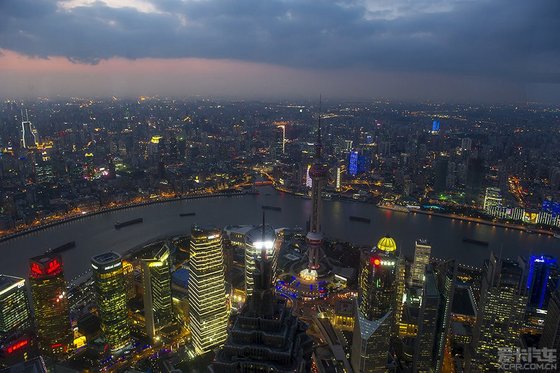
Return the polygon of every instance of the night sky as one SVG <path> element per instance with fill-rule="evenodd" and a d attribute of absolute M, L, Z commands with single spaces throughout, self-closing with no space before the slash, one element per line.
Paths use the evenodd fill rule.
<path fill-rule="evenodd" d="M 314 97 L 320 93 L 331 99 L 385 99 L 460 102 L 522 102 L 533 101 L 560 103 L 560 1 L 556 0 L 246 0 L 68 0 L 0 0 L 0 98 L 51 96 L 156 95 L 186 97 L 198 95 L 229 98 L 296 99 Z"/>

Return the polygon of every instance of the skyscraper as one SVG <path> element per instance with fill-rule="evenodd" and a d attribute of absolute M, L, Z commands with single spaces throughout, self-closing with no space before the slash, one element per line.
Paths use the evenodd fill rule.
<path fill-rule="evenodd" d="M 473 356 L 469 361 L 471 370 L 478 372 L 487 372 L 499 370 L 500 365 L 498 358 L 498 348 L 514 348 L 518 347 L 521 328 L 523 324 L 527 300 L 524 283 L 525 277 L 524 268 L 517 262 L 510 259 L 501 259 L 492 254 L 490 258 L 485 264 L 485 269 L 483 277 L 479 310 L 473 335 Z"/>
<path fill-rule="evenodd" d="M 23 356 L 31 344 L 31 339 L 29 333 L 32 323 L 31 316 L 24 279 L 5 275 L 0 275 L 0 366 L 7 365 L 15 360 L 22 360 Z"/>
<path fill-rule="evenodd" d="M 22 117 L 21 128 L 21 143 L 23 148 L 27 149 L 32 148 L 36 148 L 40 142 L 37 130 L 29 119 L 27 110 L 25 110 L 25 114 L 26 118 L 23 118 L 23 109 L 21 113 Z"/>
<path fill-rule="evenodd" d="M 499 206 L 503 205 L 502 204 L 502 200 L 501 191 L 499 188 L 490 187 L 486 188 L 485 195 L 483 203 L 483 207 L 484 211 L 490 212 L 492 207 Z"/>
<path fill-rule="evenodd" d="M 93 270 L 93 277 L 97 303 L 101 320 L 101 324 L 105 337 L 106 341 L 110 348 L 112 353 L 117 354 L 130 343 L 130 327 L 128 321 L 127 299 L 123 269 L 121 256 L 114 252 L 108 252 L 92 257 L 91 262 Z"/>
<path fill-rule="evenodd" d="M 390 339 L 394 318 L 396 294 L 397 258 L 395 254 L 397 247 L 394 239 L 387 237 L 382 237 L 375 248 L 361 256 L 361 268 L 359 278 L 358 310 L 355 324 L 352 350 L 351 363 L 355 372 L 385 372 L 387 365 Z"/>
<path fill-rule="evenodd" d="M 280 243 L 275 231 L 271 226 L 265 225 L 263 220 L 263 225 L 257 226 L 250 230 L 245 236 L 245 288 L 247 297 L 252 294 L 254 283 L 255 260 L 265 253 L 269 259 L 270 257 L 273 273 L 276 269 L 276 262 L 279 250 L 278 246 Z"/>
<path fill-rule="evenodd" d="M 553 294 L 550 300 L 547 314 L 545 319 L 543 333 L 540 340 L 540 348 L 545 348 L 556 349 L 556 351 L 560 351 L 560 289 L 557 289 Z"/>
<path fill-rule="evenodd" d="M 173 320 L 173 316 L 171 286 L 171 272 L 170 251 L 167 244 L 163 244 L 154 254 L 141 260 L 142 266 L 143 282 L 144 292 L 143 296 L 144 300 L 144 311 L 147 335 L 153 343 L 159 340 L 158 332 L 164 327 L 169 325 Z"/>
<path fill-rule="evenodd" d="M 306 333 L 306 325 L 291 314 L 291 309 L 287 308 L 286 299 L 275 296 L 272 287 L 272 261 L 263 253 L 256 261 L 256 268 L 253 273 L 254 291 L 237 317 L 223 348 L 217 353 L 215 361 L 211 364 L 211 371 L 215 373 L 246 372 L 269 372 L 286 373 L 290 372 L 301 373 L 309 372 L 311 367 L 312 340 Z"/>
<path fill-rule="evenodd" d="M 414 259 L 411 270 L 411 285 L 416 286 L 422 287 L 424 280 L 424 274 L 426 266 L 430 263 L 431 245 L 427 240 L 423 239 L 418 239 L 415 243 L 415 250 Z"/>
<path fill-rule="evenodd" d="M 193 227 L 191 231 L 190 254 L 190 279 L 188 285 L 188 296 L 190 308 L 190 323 L 194 348 L 196 353 L 203 354 L 223 344 L 227 336 L 228 311 L 226 305 L 226 300 L 222 235 L 221 231 L 215 228 Z"/>
<path fill-rule="evenodd" d="M 413 371 L 418 373 L 435 371 L 435 356 L 437 336 L 437 329 L 439 317 L 441 299 L 437 284 L 437 280 L 432 268 L 428 266 L 424 283 L 422 299 L 418 321 L 418 331 L 415 344 L 413 359 Z"/>
<path fill-rule="evenodd" d="M 65 353 L 70 345 L 72 338 L 70 327 L 69 312 L 69 307 L 66 289 L 66 283 L 63 272 L 63 264 L 60 255 L 52 254 L 46 254 L 29 259 L 29 276 L 39 347 L 42 353 L 47 356 L 57 356 Z"/>
<path fill-rule="evenodd" d="M 528 264 L 528 273 L 526 286 L 528 293 L 528 306 L 530 310 L 541 312 L 546 312 L 549 300 L 552 294 L 558 287 L 560 276 L 560 270 L 558 264 L 557 259 L 553 257 L 545 255 L 531 255 Z"/>
<path fill-rule="evenodd" d="M 31 326 L 31 316 L 25 286 L 25 280 L 21 278 L 4 275 L 0 275 L 0 336 L 6 336 L 19 330 L 25 330 Z"/>
<path fill-rule="evenodd" d="M 440 295 L 440 302 L 436 332 L 434 365 L 435 363 L 435 372 L 442 372 L 446 357 L 451 357 L 450 349 L 452 349 L 450 336 L 451 314 L 456 286 L 458 266 L 456 260 L 450 260 L 439 264 L 434 268 L 437 273 L 437 284 Z"/>

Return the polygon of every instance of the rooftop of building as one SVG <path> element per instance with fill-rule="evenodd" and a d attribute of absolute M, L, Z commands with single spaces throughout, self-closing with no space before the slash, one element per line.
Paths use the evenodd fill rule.
<path fill-rule="evenodd" d="M 17 284 L 21 283 L 23 284 L 25 280 L 22 278 L 17 277 L 13 276 L 5 275 L 1 274 L 3 275 L 0 275 L 0 295 Z"/>
<path fill-rule="evenodd" d="M 392 252 L 396 251 L 397 247 L 395 240 L 391 237 L 387 236 L 381 238 L 378 242 L 376 247 L 380 250 L 388 252 Z"/>
<path fill-rule="evenodd" d="M 105 253 L 99 254 L 91 258 L 92 263 L 99 265 L 105 265 L 114 263 L 121 260 L 121 256 L 117 253 L 113 252 L 107 252 Z"/>

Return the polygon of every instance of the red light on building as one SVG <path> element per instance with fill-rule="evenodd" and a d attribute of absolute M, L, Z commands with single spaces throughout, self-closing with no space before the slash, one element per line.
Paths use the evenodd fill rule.
<path fill-rule="evenodd" d="M 63 269 L 62 266 L 62 262 L 59 256 L 44 256 L 40 257 L 34 258 L 30 260 L 30 271 L 29 275 L 33 278 L 41 278 L 45 276 L 55 276 L 61 273 Z"/>
<path fill-rule="evenodd" d="M 28 339 L 24 339 L 24 340 L 19 341 L 9 346 L 8 346 L 6 350 L 8 354 L 11 354 L 16 351 L 21 349 L 29 344 L 29 340 Z"/>
<path fill-rule="evenodd" d="M 60 343 L 55 343 L 57 344 L 52 344 L 51 347 L 52 349 L 56 349 L 62 347 L 62 344 Z"/>
<path fill-rule="evenodd" d="M 36 277 L 36 276 L 40 276 L 44 274 L 42 267 L 37 263 L 32 263 L 31 266 L 30 271 L 31 269 L 31 276 Z"/>
<path fill-rule="evenodd" d="M 60 263 L 57 259 L 54 259 L 48 263 L 47 272 L 47 274 L 52 275 L 57 273 L 60 272 L 61 268 L 61 264 Z"/>
<path fill-rule="evenodd" d="M 379 267 L 381 265 L 381 261 L 380 258 L 376 257 L 374 257 L 370 258 L 370 260 L 371 264 L 375 266 L 375 267 Z"/>

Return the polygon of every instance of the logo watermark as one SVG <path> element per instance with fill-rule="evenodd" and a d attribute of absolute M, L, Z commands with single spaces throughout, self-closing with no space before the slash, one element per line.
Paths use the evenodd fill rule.
<path fill-rule="evenodd" d="M 557 360 L 557 349 L 541 348 L 535 348 L 533 347 L 525 349 L 504 347 L 506 348 L 498 348 L 498 357 L 501 369 L 508 370 L 534 370 L 538 371 L 553 370 L 557 370 L 558 361 Z"/>

